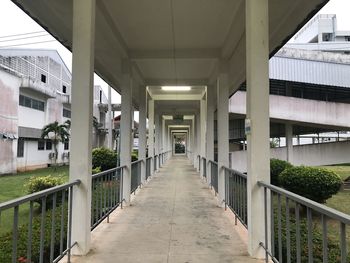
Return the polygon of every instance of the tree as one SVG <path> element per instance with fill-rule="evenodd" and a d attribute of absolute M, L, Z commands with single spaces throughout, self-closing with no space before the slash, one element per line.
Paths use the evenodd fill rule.
<path fill-rule="evenodd" d="M 46 138 L 50 139 L 52 142 L 55 154 L 54 160 L 56 165 L 58 154 L 57 145 L 58 147 L 59 142 L 63 142 L 69 139 L 69 135 L 70 123 L 68 121 L 63 124 L 59 124 L 56 120 L 55 122 L 49 124 L 45 126 L 42 130 L 41 138 L 45 139 Z"/>

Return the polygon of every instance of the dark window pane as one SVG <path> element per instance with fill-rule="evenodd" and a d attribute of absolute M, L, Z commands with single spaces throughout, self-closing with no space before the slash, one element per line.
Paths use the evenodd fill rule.
<path fill-rule="evenodd" d="M 38 150 L 45 150 L 45 141 L 43 140 L 39 140 L 38 143 Z"/>
<path fill-rule="evenodd" d="M 46 76 L 43 74 L 41 74 L 41 81 L 44 83 L 46 83 Z"/>
<path fill-rule="evenodd" d="M 64 150 L 69 150 L 69 141 L 65 141 L 64 144 Z"/>
<path fill-rule="evenodd" d="M 47 140 L 46 143 L 46 150 L 52 150 L 52 144 L 51 140 Z"/>
<path fill-rule="evenodd" d="M 44 102 L 40 102 L 39 100 L 39 105 L 38 110 L 44 111 L 44 106 L 45 106 Z"/>
<path fill-rule="evenodd" d="M 63 85 L 62 90 L 63 93 L 67 93 L 67 89 L 65 85 Z"/>
<path fill-rule="evenodd" d="M 19 98 L 19 105 L 24 106 L 25 105 L 25 101 L 24 103 L 25 100 L 25 97 L 22 95 L 20 95 Z"/>
<path fill-rule="evenodd" d="M 23 138 L 19 138 L 18 140 L 17 151 L 17 157 L 23 157 L 24 155 L 24 140 Z"/>
<path fill-rule="evenodd" d="M 31 99 L 27 97 L 25 97 L 24 100 L 24 106 L 27 107 L 31 108 Z"/>

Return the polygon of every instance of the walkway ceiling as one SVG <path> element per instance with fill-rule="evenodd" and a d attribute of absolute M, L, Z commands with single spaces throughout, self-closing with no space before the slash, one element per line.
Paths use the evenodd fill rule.
<path fill-rule="evenodd" d="M 214 84 L 218 68 L 218 61 L 227 61 L 230 84 L 230 92 L 233 93 L 245 79 L 245 0 L 239 0 L 109 0 L 96 0 L 96 21 L 95 71 L 114 88 L 120 92 L 121 88 L 121 75 L 122 61 L 129 58 L 132 63 L 135 89 L 147 85 L 155 86 L 170 85 L 203 85 Z M 269 0 L 270 22 L 270 49 L 271 55 L 276 51 L 328 1 L 324 0 Z M 72 46 L 72 0 L 11 0 L 37 21 L 70 50 Z M 134 104 L 138 105 L 138 92 L 134 91 Z"/>

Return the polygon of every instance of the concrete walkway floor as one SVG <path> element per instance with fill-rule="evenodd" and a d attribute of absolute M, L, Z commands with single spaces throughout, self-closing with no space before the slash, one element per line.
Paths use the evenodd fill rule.
<path fill-rule="evenodd" d="M 73 257 L 73 263 L 146 263 L 162 263 L 166 262 L 173 263 L 208 262 L 212 263 L 237 262 L 252 263 L 262 261 L 253 260 L 247 256 L 246 245 L 243 241 L 244 238 L 239 227 L 234 225 L 232 214 L 217 206 L 216 199 L 194 169 L 186 157 L 172 157 L 159 171 L 136 195 L 130 206 L 118 210 L 111 216 L 109 224 L 104 223 L 93 231 L 92 250 L 86 257 Z"/>

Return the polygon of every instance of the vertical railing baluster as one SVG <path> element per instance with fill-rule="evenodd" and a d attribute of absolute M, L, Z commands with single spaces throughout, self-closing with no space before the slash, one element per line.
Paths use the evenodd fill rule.
<path fill-rule="evenodd" d="M 44 250 L 45 232 L 45 225 L 46 207 L 46 200 L 47 200 L 46 196 L 41 199 L 41 219 L 40 236 L 40 251 L 39 262 L 42 263 L 43 263 L 44 257 L 43 259 L 44 254 Z"/>
<path fill-rule="evenodd" d="M 281 195 L 279 194 L 277 194 L 278 200 L 278 251 L 279 259 L 278 257 L 279 263 L 281 263 L 283 262 L 282 253 L 282 230 L 281 207 Z"/>
<path fill-rule="evenodd" d="M 308 261 L 309 263 L 313 263 L 313 231 L 312 216 L 312 212 L 310 208 L 308 206 L 307 209 L 307 220 L 308 244 Z"/>
<path fill-rule="evenodd" d="M 295 210 L 296 224 L 296 253 L 297 263 L 301 263 L 301 244 L 300 227 L 300 206 L 297 202 L 296 204 Z"/>
<path fill-rule="evenodd" d="M 60 254 L 62 254 L 64 249 L 63 245 L 64 235 L 64 210 L 66 194 L 66 190 L 63 190 L 62 194 L 61 205 L 61 211 L 60 228 Z"/>
<path fill-rule="evenodd" d="M 270 191 L 270 206 L 271 206 L 270 210 L 270 214 L 271 228 L 270 226 L 271 232 L 271 251 L 272 257 L 275 257 L 275 235 L 274 237 L 275 233 L 274 212 L 275 211 L 274 206 L 273 199 L 274 201 L 274 195 L 273 191 Z"/>
<path fill-rule="evenodd" d="M 12 246 L 12 262 L 15 263 L 17 262 L 17 253 L 18 235 L 18 220 L 19 206 L 15 206 L 14 208 L 13 225 L 13 229 Z"/>
<path fill-rule="evenodd" d="M 290 222 L 289 205 L 289 199 L 290 198 L 286 197 L 286 237 L 287 255 L 287 263 L 291 263 L 291 247 L 290 226 Z"/>
<path fill-rule="evenodd" d="M 327 221 L 327 216 L 322 214 L 321 221 L 322 219 L 322 237 L 323 243 L 322 241 L 323 258 L 323 263 L 328 263 L 328 241 L 327 234 L 328 230 Z"/>
<path fill-rule="evenodd" d="M 73 202 L 73 186 L 69 187 L 69 198 L 68 205 L 69 203 L 68 214 L 68 222 L 67 239 L 67 246 L 68 250 L 67 255 L 67 259 L 68 263 L 72 262 L 71 261 L 71 251 L 72 243 L 71 239 L 72 235 L 72 216 L 73 210 L 72 212 Z"/>
<path fill-rule="evenodd" d="M 267 198 L 267 189 L 268 188 L 264 187 L 264 212 L 265 230 L 265 262 L 268 263 L 269 258 L 268 255 L 268 251 L 269 247 L 268 242 L 268 220 Z"/>
<path fill-rule="evenodd" d="M 54 193 L 53 196 L 52 204 L 51 219 L 51 229 L 50 246 L 50 261 L 51 263 L 54 259 L 54 254 L 55 238 L 55 234 L 56 226 L 55 219 L 56 205 L 57 193 Z"/>
<path fill-rule="evenodd" d="M 347 261 L 347 254 L 346 237 L 346 226 L 342 221 L 340 224 L 340 236 L 341 254 L 341 263 L 346 263 Z"/>
<path fill-rule="evenodd" d="M 32 252 L 32 233 L 33 215 L 33 201 L 30 201 L 29 208 L 29 215 L 28 228 L 28 232 L 27 249 L 27 261 L 29 262 L 33 261 L 31 260 Z"/>

